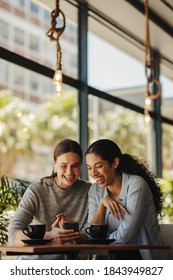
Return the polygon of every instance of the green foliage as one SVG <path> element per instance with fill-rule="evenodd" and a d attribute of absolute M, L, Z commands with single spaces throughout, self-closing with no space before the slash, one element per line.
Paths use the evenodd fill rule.
<path fill-rule="evenodd" d="M 163 219 L 164 223 L 173 223 L 173 181 L 168 180 L 164 179 L 161 179 L 160 181 L 160 185 L 164 196 L 163 207 Z"/>
<path fill-rule="evenodd" d="M 0 92 L 0 109 L 4 107 L 11 102 L 11 95 L 9 91 L 4 90 Z"/>
<path fill-rule="evenodd" d="M 4 244 L 7 242 L 8 238 L 8 227 L 11 216 L 17 209 L 19 203 L 25 191 L 29 184 L 29 182 L 28 181 L 20 180 L 21 179 L 8 178 L 4 176 L 3 175 L 0 179 L 0 244 Z"/>
<path fill-rule="evenodd" d="M 25 103 L 20 99 L 16 97 L 12 97 L 8 91 L 1 91 L 0 94 L 0 152 L 5 153 L 15 152 L 18 153 L 22 151 L 30 151 L 31 142 L 31 138 L 29 133 L 32 123 L 30 120 L 30 116 L 29 111 Z"/>
<path fill-rule="evenodd" d="M 46 97 L 45 102 L 39 105 L 36 111 L 29 112 L 30 110 L 25 102 L 19 98 L 11 96 L 10 91 L 0 92 L 0 152 L 4 154 L 12 152 L 13 154 L 26 153 L 31 153 L 34 144 L 54 146 L 58 141 L 64 138 L 70 138 L 75 139 L 77 134 L 77 99 L 76 95 L 73 91 L 69 90 L 59 97 L 51 95 Z"/>
<path fill-rule="evenodd" d="M 145 159 L 147 158 L 146 150 L 147 152 L 146 143 L 147 143 L 143 125 L 144 125 L 143 116 L 132 111 L 128 110 L 118 112 L 118 114 L 113 111 L 106 111 L 102 114 L 99 115 L 98 126 L 99 133 L 99 137 L 103 138 L 107 138 L 112 140 L 116 142 L 120 146 L 123 153 L 129 153 Z M 90 116 L 89 125 L 90 131 L 90 135 L 93 135 L 94 132 L 95 127 L 93 127 L 94 119 Z M 93 136 L 92 136 L 89 142 L 92 142 Z"/>
<path fill-rule="evenodd" d="M 47 147 L 54 147 L 61 139 L 67 138 L 76 139 L 77 135 L 77 128 L 78 124 L 77 119 L 77 96 L 75 92 L 70 89 L 65 92 L 59 97 L 52 95 L 47 96 L 44 103 L 38 105 L 36 110 L 30 110 L 29 105 L 19 98 L 11 96 L 10 92 L 6 91 L 2 94 L 0 93 L 0 166 L 1 164 L 0 176 L 5 174 L 8 175 L 13 174 L 13 170 L 20 160 L 26 158 L 29 165 L 32 159 L 30 158 L 36 155 L 40 156 L 44 153 Z"/>
<path fill-rule="evenodd" d="M 48 96 L 45 101 L 41 106 L 40 104 L 39 110 L 35 113 L 35 117 L 31 133 L 32 137 L 32 142 L 43 145 L 42 143 L 54 146 L 57 142 L 64 138 L 70 138 L 74 139 L 76 137 L 77 125 L 76 118 L 77 120 L 76 103 L 76 95 L 72 92 L 67 92 L 60 96 L 57 100 L 57 96 Z M 39 135 L 38 133 L 39 130 Z"/>

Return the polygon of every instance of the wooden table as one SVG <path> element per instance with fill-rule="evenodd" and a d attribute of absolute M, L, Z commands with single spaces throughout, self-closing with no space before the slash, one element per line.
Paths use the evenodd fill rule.
<path fill-rule="evenodd" d="M 160 245 L 155 245 L 149 244 L 151 245 L 137 244 L 58 244 L 50 243 L 52 244 L 42 245 L 32 245 L 10 246 L 0 246 L 0 251 L 6 252 L 7 255 L 28 255 L 49 254 L 63 254 L 67 256 L 67 258 L 73 259 L 73 258 L 75 254 L 100 255 L 111 255 L 111 253 L 115 253 L 116 251 L 123 250 L 141 250 L 139 249 L 159 250 L 157 249 L 164 250 L 171 249 L 171 247 L 170 246 Z"/>

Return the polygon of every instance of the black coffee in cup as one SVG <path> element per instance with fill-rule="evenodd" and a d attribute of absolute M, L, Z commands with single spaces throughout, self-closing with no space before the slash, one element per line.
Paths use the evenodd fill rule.
<path fill-rule="evenodd" d="M 31 239 L 43 239 L 44 235 L 46 231 L 46 225 L 44 224 L 30 224 L 32 225 L 28 225 L 28 227 L 23 229 L 22 232 Z"/>
<path fill-rule="evenodd" d="M 93 239 L 106 239 L 108 231 L 108 225 L 106 224 L 91 224 L 90 226 L 85 229 L 86 233 L 90 235 Z"/>

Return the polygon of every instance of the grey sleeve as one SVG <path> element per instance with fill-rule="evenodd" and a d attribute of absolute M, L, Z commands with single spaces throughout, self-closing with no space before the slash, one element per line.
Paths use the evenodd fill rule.
<path fill-rule="evenodd" d="M 29 186 L 28 188 L 24 194 L 19 204 L 18 208 L 16 212 L 12 218 L 9 225 L 8 236 L 8 241 L 10 245 L 14 243 L 13 242 L 15 235 L 17 231 L 22 229 L 32 222 L 34 215 L 35 217 L 36 209 L 36 200 L 34 195 Z"/>

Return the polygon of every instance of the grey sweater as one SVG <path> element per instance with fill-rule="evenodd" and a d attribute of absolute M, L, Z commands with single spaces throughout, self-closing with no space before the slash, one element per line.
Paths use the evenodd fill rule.
<path fill-rule="evenodd" d="M 9 244 L 13 244 L 14 238 L 17 231 L 24 228 L 32 222 L 35 223 L 42 223 L 46 224 L 46 231 L 50 231 L 52 223 L 55 221 L 57 214 L 62 213 L 71 218 L 75 221 L 79 223 L 80 230 L 83 230 L 87 222 L 88 208 L 88 191 L 90 187 L 91 183 L 80 179 L 77 180 L 71 188 L 67 190 L 63 190 L 58 187 L 55 183 L 51 186 L 51 179 L 44 179 L 43 183 L 40 182 L 31 184 L 26 191 L 23 196 L 20 202 L 17 210 L 9 225 Z"/>

